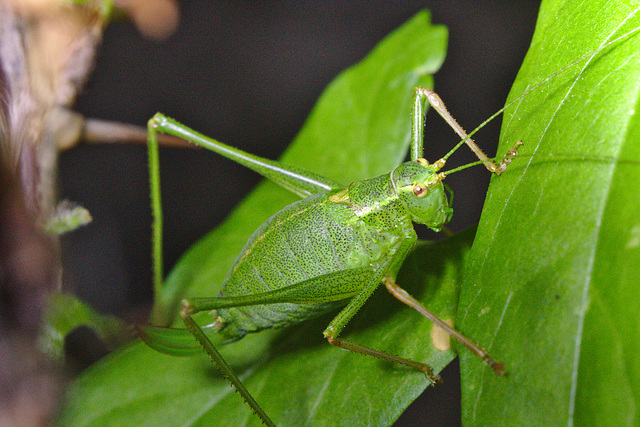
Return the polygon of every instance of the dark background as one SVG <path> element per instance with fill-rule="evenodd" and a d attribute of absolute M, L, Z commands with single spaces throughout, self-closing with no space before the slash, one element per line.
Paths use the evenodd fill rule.
<path fill-rule="evenodd" d="M 86 116 L 142 125 L 158 110 L 204 133 L 260 156 L 276 159 L 297 133 L 323 88 L 341 71 L 363 58 L 383 37 L 425 7 L 432 11 L 432 22 L 448 26 L 449 42 L 446 61 L 435 77 L 435 89 L 462 126 L 470 131 L 502 106 L 532 37 L 539 2 L 529 0 L 475 1 L 356 1 L 352 2 L 270 1 L 180 1 L 181 21 L 177 33 L 161 44 L 143 39 L 129 22 L 117 22 L 108 27 L 93 77 L 78 100 L 76 109 Z M 65 286 L 102 312 L 117 314 L 130 321 L 143 320 L 151 302 L 150 229 L 151 222 L 145 147 L 104 145 L 79 147 L 63 154 L 60 160 L 60 196 L 84 205 L 93 214 L 94 223 L 64 238 Z M 214 153 L 182 149 L 162 150 L 163 201 L 165 209 L 165 272 L 202 235 L 218 224 L 261 178 Z M 397 425 L 460 425 L 459 372 L 455 362 L 444 371 L 445 384 L 429 388 L 399 421 Z M 479 166 L 446 179 L 455 192 L 454 217 L 449 227 L 457 232 L 478 222 L 489 178 L 487 171 Z M 458 141 L 453 131 L 436 115 L 428 113 L 425 144 L 427 160 L 437 160 Z M 496 120 L 474 138 L 490 156 L 495 153 L 501 120 Z M 463 148 L 464 155 L 456 155 L 456 165 L 476 160 Z"/>

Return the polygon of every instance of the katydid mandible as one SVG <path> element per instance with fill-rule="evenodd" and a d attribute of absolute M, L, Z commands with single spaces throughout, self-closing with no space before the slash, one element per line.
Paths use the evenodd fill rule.
<path fill-rule="evenodd" d="M 399 300 L 415 309 L 470 349 L 499 375 L 504 373 L 503 365 L 495 360 L 483 349 L 439 319 L 394 282 L 404 260 L 417 242 L 414 221 L 438 232 L 451 218 L 452 212 L 446 186 L 441 182 L 447 175 L 472 165 L 483 164 L 493 173 L 502 174 L 520 142 L 497 164 L 487 157 L 449 114 L 439 96 L 430 89 L 419 87 L 414 91 L 411 136 L 411 161 L 403 163 L 390 173 L 344 186 L 314 173 L 249 154 L 206 137 L 158 113 L 148 122 L 152 203 L 154 212 L 155 280 L 161 282 L 161 220 L 157 136 L 159 132 L 177 136 L 218 153 L 253 170 L 303 198 L 279 211 L 255 231 L 243 248 L 217 297 L 185 299 L 179 311 L 187 330 L 137 326 L 142 339 L 156 350 L 175 355 L 186 355 L 201 351 L 198 342 L 260 418 L 267 424 L 272 423 L 217 351 L 216 346 L 236 341 L 249 332 L 290 326 L 340 307 L 345 306 L 322 333 L 329 343 L 342 349 L 387 360 L 414 368 L 424 373 L 433 385 L 440 379 L 427 364 L 401 358 L 342 339 L 339 335 L 345 326 L 381 283 Z M 422 158 L 425 98 L 463 140 L 433 165 Z M 480 161 L 441 173 L 447 158 L 464 143 L 468 144 Z M 213 311 L 213 324 L 202 328 L 191 317 L 200 311 Z"/>

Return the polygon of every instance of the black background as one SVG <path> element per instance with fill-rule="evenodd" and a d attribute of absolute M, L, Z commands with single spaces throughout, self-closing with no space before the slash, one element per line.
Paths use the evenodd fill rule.
<path fill-rule="evenodd" d="M 107 30 L 93 77 L 78 100 L 76 109 L 86 116 L 142 125 L 158 110 L 204 133 L 257 155 L 275 159 L 295 136 L 323 88 L 342 70 L 362 59 L 381 39 L 426 6 L 432 12 L 432 22 L 448 26 L 450 40 L 445 63 L 435 77 L 435 88 L 454 117 L 469 131 L 502 106 L 532 37 L 539 2 L 530 0 L 474 1 L 355 1 L 351 2 L 271 1 L 180 1 L 181 21 L 177 33 L 161 44 L 143 39 L 129 22 L 115 22 Z M 104 145 L 79 147 L 61 155 L 59 178 L 60 196 L 84 205 L 94 215 L 93 223 L 63 239 L 65 286 L 102 312 L 117 314 L 130 321 L 143 321 L 151 301 L 150 222 L 149 197 L 145 147 Z M 237 202 L 253 188 L 260 178 L 242 167 L 211 153 L 184 149 L 162 149 L 163 202 L 165 209 L 165 272 L 200 237 L 224 219 Z M 453 364 L 444 371 L 445 384 L 427 390 L 400 419 L 397 425 L 460 425 L 458 367 Z M 474 168 L 446 179 L 455 192 L 454 215 L 450 228 L 457 232 L 478 222 L 490 175 L 482 168 Z M 459 140 L 438 116 L 428 113 L 425 144 L 427 160 L 438 159 Z M 477 135 L 475 140 L 492 156 L 495 152 L 501 120 L 496 120 Z M 456 155 L 456 165 L 475 160 L 464 148 L 464 155 Z"/>

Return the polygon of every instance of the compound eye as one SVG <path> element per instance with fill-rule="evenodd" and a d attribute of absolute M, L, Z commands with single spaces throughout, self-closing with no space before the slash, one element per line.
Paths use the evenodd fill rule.
<path fill-rule="evenodd" d="M 419 183 L 415 184 L 412 190 L 414 195 L 419 198 L 422 198 L 426 196 L 428 192 L 427 187 L 424 183 Z"/>

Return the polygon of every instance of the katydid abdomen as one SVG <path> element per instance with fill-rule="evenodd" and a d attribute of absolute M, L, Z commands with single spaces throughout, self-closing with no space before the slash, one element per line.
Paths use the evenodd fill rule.
<path fill-rule="evenodd" d="M 291 286 L 300 282 L 340 271 L 360 267 L 369 267 L 368 280 L 372 280 L 376 271 L 376 264 L 398 244 L 400 225 L 392 231 L 375 229 L 357 216 L 351 204 L 330 200 L 334 194 L 347 194 L 342 190 L 333 190 L 303 199 L 286 207 L 271 217 L 253 233 L 238 256 L 219 295 L 228 297 L 266 292 Z M 234 324 L 233 333 L 242 334 L 269 328 L 289 326 L 320 315 L 345 304 L 348 300 L 344 299 L 320 303 L 279 303 L 220 309 L 217 313 L 225 324 Z M 327 283 L 326 286 L 337 286 L 339 283 Z M 330 289 L 323 293 L 331 293 Z"/>

